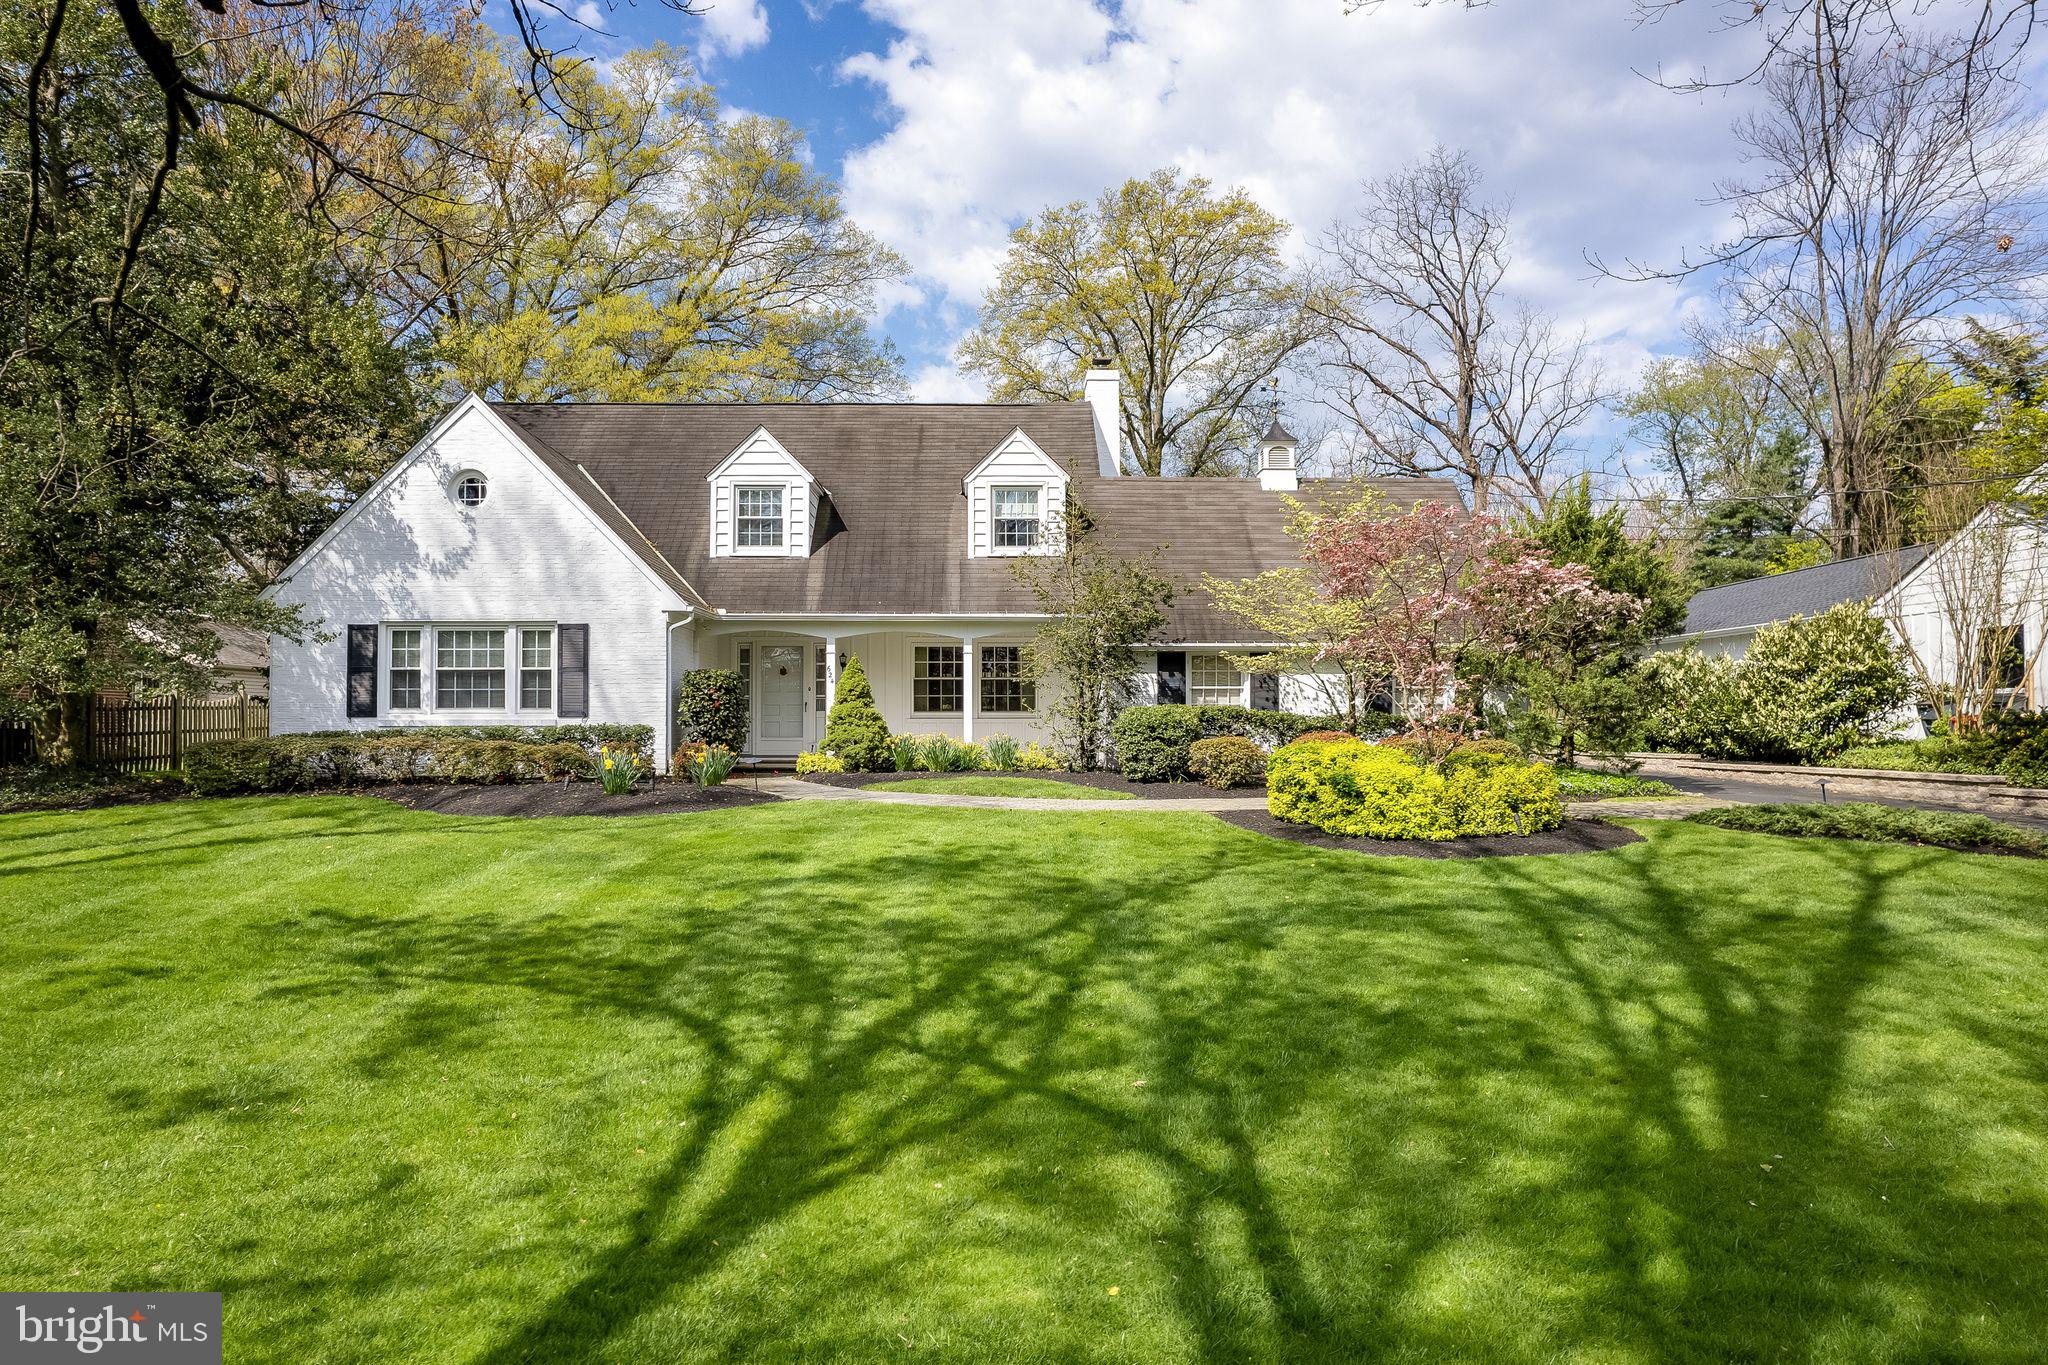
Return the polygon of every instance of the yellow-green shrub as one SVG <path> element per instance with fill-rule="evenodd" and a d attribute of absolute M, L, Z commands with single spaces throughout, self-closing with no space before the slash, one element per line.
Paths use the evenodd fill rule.
<path fill-rule="evenodd" d="M 1419 762 L 1401 747 L 1350 740 L 1287 745 L 1270 756 L 1267 766 L 1268 810 L 1278 818 L 1351 837 L 1444 839 L 1470 834 L 1526 834 L 1556 827 L 1564 819 L 1554 771 L 1546 766 L 1523 763 L 1498 755 L 1471 755 L 1445 773 Z"/>
<path fill-rule="evenodd" d="M 1468 762 L 1449 769 L 1445 779 L 1445 797 L 1458 834 L 1528 834 L 1555 828 L 1563 822 L 1564 814 L 1555 770 L 1546 765 L 1501 759 L 1491 762 Z"/>
<path fill-rule="evenodd" d="M 798 775 L 817 773 L 839 773 L 847 771 L 847 764 L 835 755 L 817 752 L 802 752 L 796 756 L 795 770 Z"/>
<path fill-rule="evenodd" d="M 1069 765 L 1061 755 L 1032 740 L 1020 748 L 1016 756 L 1016 769 L 1024 771 L 1067 771 Z"/>
<path fill-rule="evenodd" d="M 1396 748 L 1353 740 L 1288 745 L 1275 752 L 1267 762 L 1268 809 L 1276 818 L 1314 826 L 1334 834 L 1374 838 L 1450 838 L 1457 834 L 1444 799 L 1445 779 Z"/>

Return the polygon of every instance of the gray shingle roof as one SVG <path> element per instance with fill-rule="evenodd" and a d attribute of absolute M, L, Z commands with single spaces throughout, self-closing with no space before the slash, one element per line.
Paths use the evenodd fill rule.
<path fill-rule="evenodd" d="M 1281 494 L 1262 491 L 1255 480 L 1103 478 L 1096 470 L 1092 412 L 1085 403 L 1022 404 L 498 404 L 493 406 L 611 524 L 691 600 L 730 612 L 790 614 L 986 614 L 1035 612 L 1038 605 L 1002 559 L 969 559 L 963 478 L 1012 431 L 1020 428 L 1069 472 L 1074 492 L 1117 545 L 1135 551 L 1160 546 L 1168 573 L 1191 584 L 1203 571 L 1236 578 L 1298 562 Z M 837 523 L 805 559 L 710 557 L 708 473 L 758 427 L 765 427 L 828 491 Z M 1245 625 L 1210 609 L 1202 593 L 1184 592 L 1172 615 L 1171 641 L 1249 642 Z M 1440 479 L 1363 480 L 1398 505 L 1460 501 L 1454 485 Z M 1303 480 L 1302 500 L 1316 502 L 1332 481 Z"/>
<path fill-rule="evenodd" d="M 1756 627 L 1796 615 L 1809 616 L 1839 604 L 1879 596 L 1926 557 L 1933 547 L 1920 544 L 1895 553 L 1867 555 L 1743 581 L 1704 590 L 1691 598 L 1681 633 L 1690 634 Z"/>

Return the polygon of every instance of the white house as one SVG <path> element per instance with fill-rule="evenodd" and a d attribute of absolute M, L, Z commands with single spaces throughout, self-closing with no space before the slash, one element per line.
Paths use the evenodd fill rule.
<path fill-rule="evenodd" d="M 1040 693 L 1020 669 L 1019 650 L 1044 618 L 1009 561 L 1054 551 L 1055 517 L 1072 492 L 1119 547 L 1162 550 L 1167 571 L 1191 583 L 1203 570 L 1235 578 L 1297 561 L 1282 496 L 1326 481 L 1298 478 L 1295 441 L 1276 425 L 1259 446 L 1256 479 L 1152 479 L 1121 475 L 1115 368 L 1097 366 L 1077 402 L 1022 404 L 509 404 L 466 398 L 312 544 L 270 590 L 278 600 L 301 605 L 326 639 L 271 641 L 271 719 L 275 732 L 589 720 L 653 725 L 660 756 L 671 752 L 677 678 L 693 667 L 737 668 L 751 692 L 750 756 L 782 759 L 817 745 L 839 668 L 860 657 L 895 732 L 1042 738 Z M 1270 644 L 1188 592 L 1147 654 L 1146 698 L 1327 711 L 1311 679 L 1242 675 L 1218 655 Z M 1459 498 L 1445 480 L 1371 480 L 1396 505 Z"/>
<path fill-rule="evenodd" d="M 1742 657 L 1760 629 L 1793 616 L 1810 616 L 1842 603 L 1862 602 L 1890 628 L 1922 685 L 1961 689 L 1964 696 L 1988 695 L 1996 705 L 2036 710 L 2048 704 L 2048 687 L 2041 675 L 2044 639 L 2048 639 L 2048 531 L 2030 498 L 1984 508 L 1959 534 L 1939 544 L 1863 556 L 1704 590 L 1692 597 L 1681 631 L 1656 642 L 1657 651 L 1692 648 L 1711 656 Z M 1915 730 L 1913 718 L 1901 717 L 1902 728 Z"/>

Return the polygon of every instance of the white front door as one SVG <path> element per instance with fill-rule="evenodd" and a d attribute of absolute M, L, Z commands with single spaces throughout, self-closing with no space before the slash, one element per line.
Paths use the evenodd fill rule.
<path fill-rule="evenodd" d="M 798 645 L 761 645 L 754 649 L 756 754 L 794 755 L 804 748 L 805 708 L 810 671 L 805 667 L 806 649 Z"/>

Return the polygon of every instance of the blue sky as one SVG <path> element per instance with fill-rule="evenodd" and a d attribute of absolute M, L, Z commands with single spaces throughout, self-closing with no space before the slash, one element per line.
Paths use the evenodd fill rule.
<path fill-rule="evenodd" d="M 586 10 L 613 35 L 582 40 L 595 53 L 659 38 L 691 48 L 728 104 L 793 120 L 808 131 L 817 163 L 840 179 L 852 216 L 911 261 L 912 284 L 887 298 L 879 326 L 898 344 L 920 397 L 978 398 L 978 387 L 954 371 L 949 356 L 1000 256 L 1005 232 L 1025 215 L 1171 163 L 1246 187 L 1297 227 L 1296 250 L 1355 201 L 1359 181 L 1409 162 L 1437 141 L 1472 152 L 1496 194 L 1514 200 L 1517 235 L 1514 287 L 1572 328 L 1584 326 L 1611 372 L 1625 376 L 1681 341 L 1686 316 L 1703 305 L 1703 284 L 1626 285 L 1596 276 L 1587 254 L 1667 263 L 1726 227 L 1711 197 L 1714 181 L 1739 172 L 1729 127 L 1747 94 L 1674 95 L 1640 73 L 1741 63 L 1751 38 L 1721 31 L 1709 0 L 1644 27 L 1627 0 L 1556 0 L 1468 9 L 1451 0 L 1420 8 L 1401 0 L 1348 16 L 1342 0 L 726 0 L 697 18 L 642 0 Z"/>

